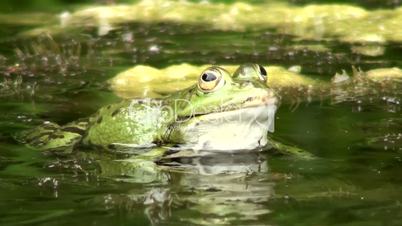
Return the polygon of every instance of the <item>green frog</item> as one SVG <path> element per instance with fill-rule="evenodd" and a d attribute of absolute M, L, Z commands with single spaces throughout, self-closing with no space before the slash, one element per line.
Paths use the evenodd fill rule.
<path fill-rule="evenodd" d="M 103 107 L 93 115 L 86 119 L 82 119 L 62 126 L 49 122 L 22 134 L 22 140 L 30 146 L 42 150 L 71 150 L 78 145 L 94 147 L 110 150 L 122 148 L 136 148 L 140 149 L 158 146 L 173 145 L 187 150 L 217 152 L 227 152 L 241 150 L 251 150 L 266 146 L 268 142 L 268 132 L 273 132 L 275 115 L 278 103 L 278 98 L 274 92 L 265 85 L 267 73 L 261 65 L 247 64 L 241 66 L 232 77 L 224 68 L 213 66 L 206 69 L 199 75 L 197 83 L 188 88 L 159 99 L 139 99 L 125 100 L 121 102 Z"/>

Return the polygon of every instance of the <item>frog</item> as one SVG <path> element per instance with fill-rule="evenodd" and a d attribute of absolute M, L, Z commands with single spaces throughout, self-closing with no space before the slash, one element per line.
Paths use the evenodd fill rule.
<path fill-rule="evenodd" d="M 123 100 L 103 107 L 91 116 L 60 126 L 54 123 L 46 122 L 42 125 L 29 131 L 24 132 L 21 140 L 29 146 L 41 150 L 73 150 L 78 146 L 90 147 L 103 150 L 142 149 L 165 146 L 169 145 L 196 152 L 227 152 L 259 149 L 269 144 L 268 133 L 274 131 L 275 114 L 279 101 L 275 92 L 264 84 L 265 69 L 261 65 L 248 64 L 240 66 L 234 76 L 220 66 L 210 66 L 200 73 L 196 84 L 162 98 L 147 98 Z"/>

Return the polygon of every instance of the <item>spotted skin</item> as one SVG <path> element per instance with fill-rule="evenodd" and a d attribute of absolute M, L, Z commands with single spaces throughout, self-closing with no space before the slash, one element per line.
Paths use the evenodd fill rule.
<path fill-rule="evenodd" d="M 165 132 L 169 123 L 169 112 L 163 108 L 162 100 L 154 100 L 148 99 L 146 100 L 137 100 L 125 101 L 102 108 L 93 116 L 90 118 L 89 127 L 85 135 L 84 135 L 82 143 L 85 145 L 94 145 L 106 147 L 110 144 L 129 144 L 133 146 L 149 146 L 162 140 L 162 136 Z"/>

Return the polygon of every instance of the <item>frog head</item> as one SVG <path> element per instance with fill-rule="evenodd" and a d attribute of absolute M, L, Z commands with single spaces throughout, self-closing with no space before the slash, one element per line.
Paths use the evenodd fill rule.
<path fill-rule="evenodd" d="M 265 86 L 255 82 L 252 75 L 245 76 L 240 77 L 233 77 L 224 69 L 220 67 L 214 66 L 208 68 L 201 73 L 196 84 L 188 89 L 184 90 L 169 97 L 170 106 L 173 110 L 175 117 L 167 133 L 168 139 L 173 143 L 185 144 L 186 148 L 198 150 L 210 150 L 223 151 L 234 150 L 253 149 L 267 145 L 267 135 L 268 131 L 273 132 L 273 127 L 274 117 L 277 105 L 277 98 L 274 92 Z"/>

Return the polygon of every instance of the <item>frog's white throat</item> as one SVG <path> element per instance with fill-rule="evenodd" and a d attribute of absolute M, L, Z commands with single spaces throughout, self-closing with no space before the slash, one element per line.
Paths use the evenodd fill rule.
<path fill-rule="evenodd" d="M 265 146 L 268 141 L 267 136 L 269 132 L 274 132 L 274 123 L 277 106 L 272 104 L 249 108 L 245 108 L 222 112 L 215 113 L 204 115 L 182 122 L 174 129 L 173 133 L 179 133 L 182 139 L 181 144 L 181 148 L 190 149 L 200 151 L 227 151 L 250 150 Z"/>

